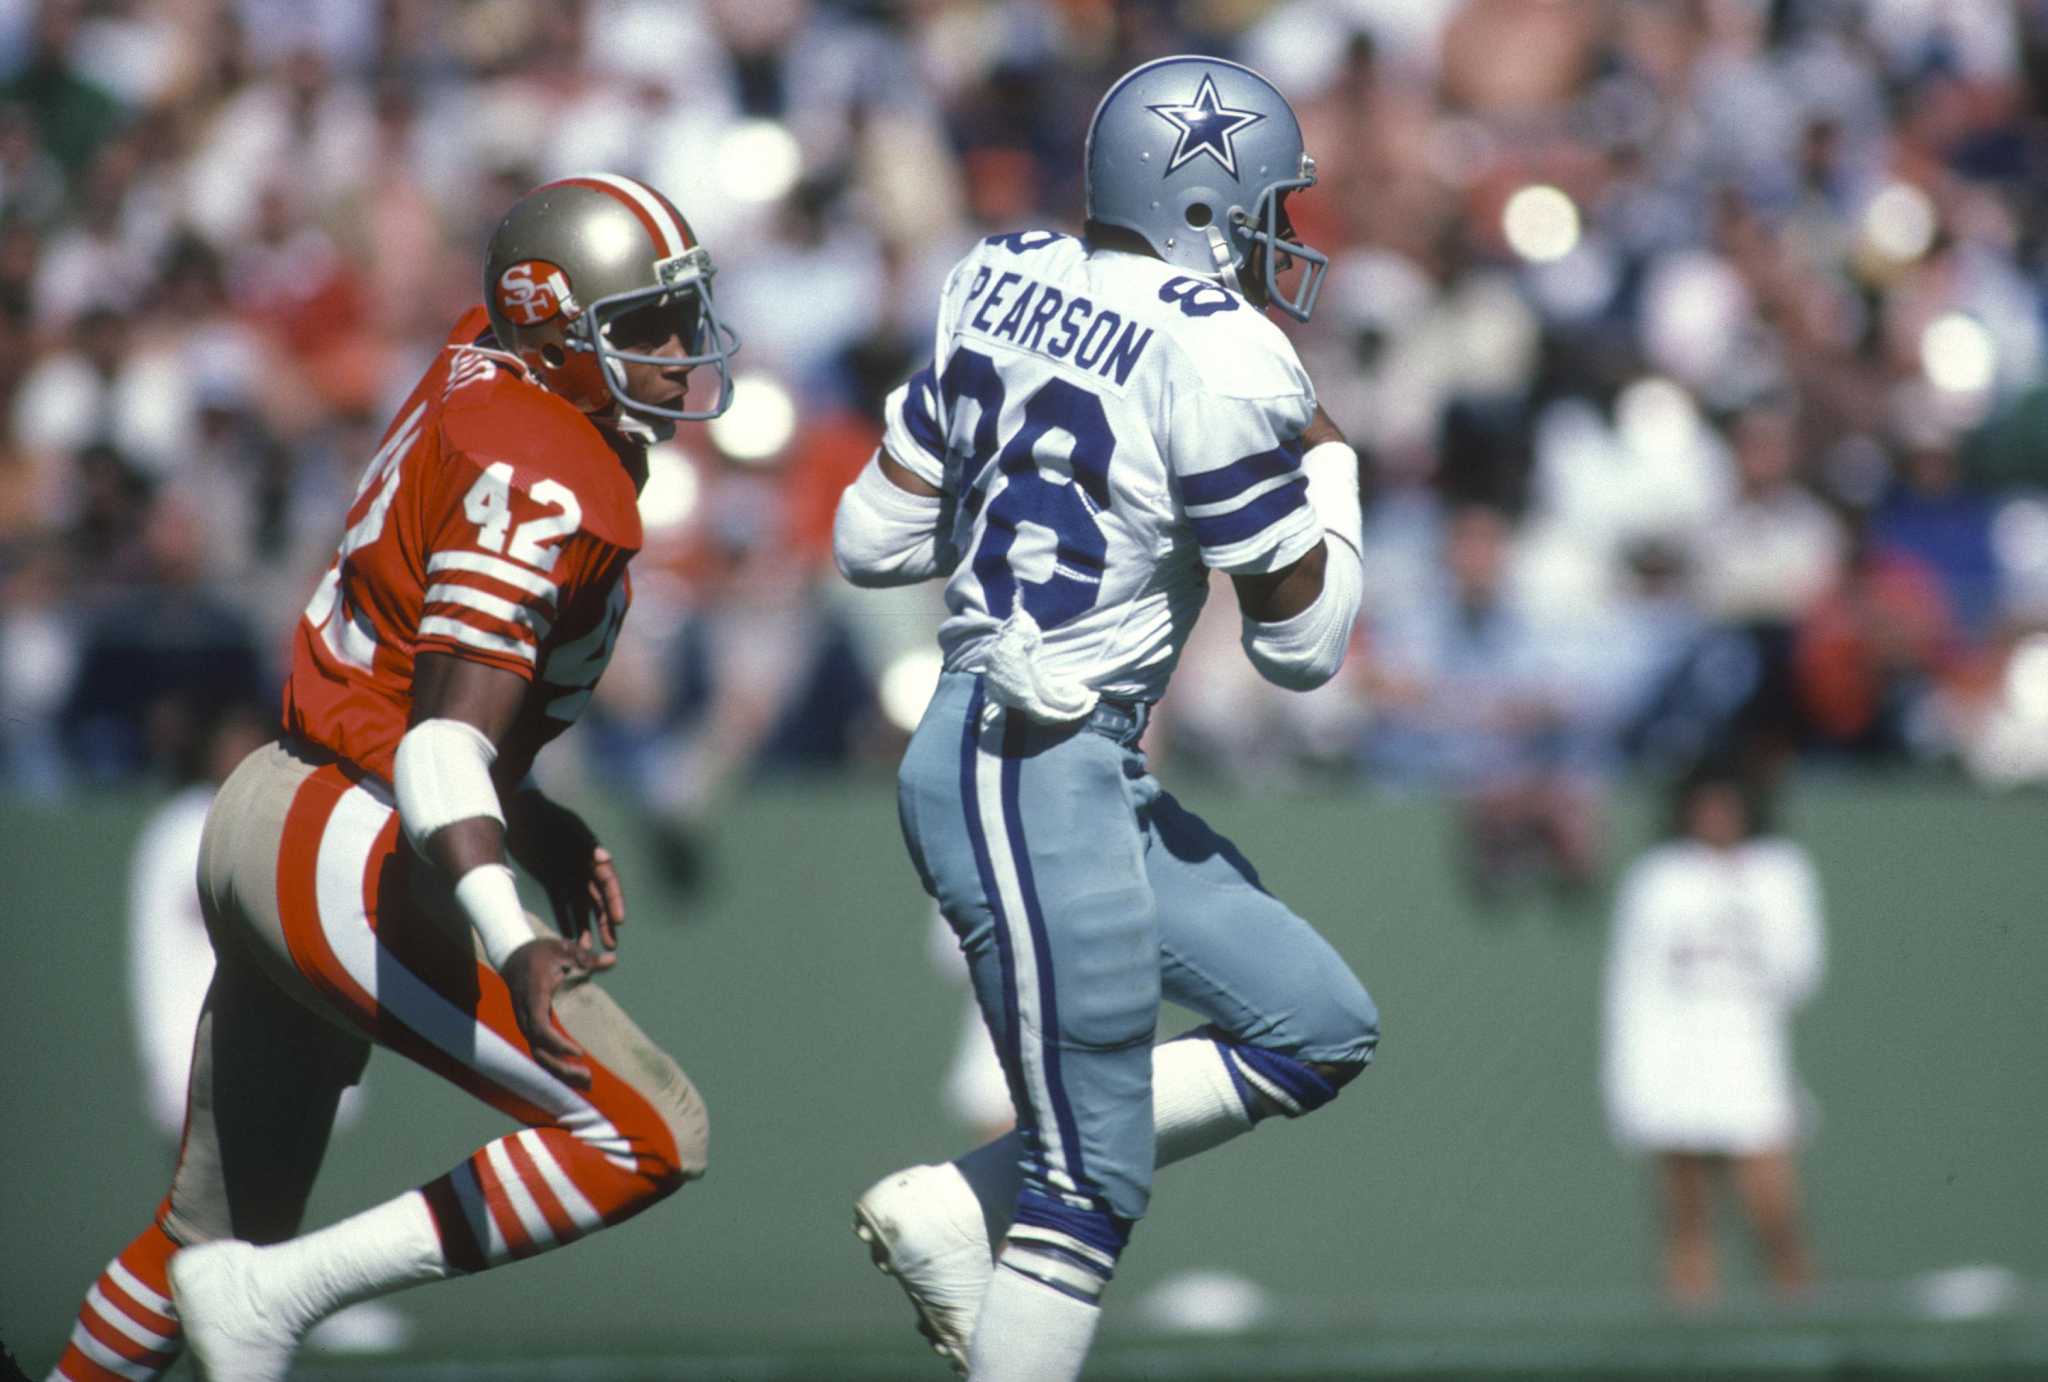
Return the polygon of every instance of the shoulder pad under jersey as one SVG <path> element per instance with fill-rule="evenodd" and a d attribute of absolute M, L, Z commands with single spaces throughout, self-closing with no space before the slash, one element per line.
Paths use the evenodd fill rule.
<path fill-rule="evenodd" d="M 1119 298 L 1129 300 L 1144 313 L 1142 319 L 1175 345 L 1178 356 L 1206 389 L 1224 397 L 1259 398 L 1314 393 L 1290 338 L 1264 313 L 1237 292 L 1148 256 L 1116 253 L 1104 270 L 1119 282 Z"/>
<path fill-rule="evenodd" d="M 500 461 L 513 464 L 515 485 L 528 490 L 545 478 L 573 489 L 581 509 L 581 528 L 604 542 L 627 551 L 638 551 L 643 538 L 634 485 L 621 459 L 606 442 L 595 424 L 577 408 L 507 366 L 450 389 L 441 421 L 448 450 L 466 456 L 481 468 Z"/>

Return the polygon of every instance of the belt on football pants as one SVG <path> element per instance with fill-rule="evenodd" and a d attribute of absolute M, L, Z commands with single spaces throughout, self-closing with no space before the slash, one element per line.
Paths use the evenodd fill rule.
<path fill-rule="evenodd" d="M 1147 725 L 1151 706 L 1149 702 L 1102 697 L 1084 720 L 1084 728 L 1103 735 L 1120 744 L 1134 745 L 1142 735 Z"/>

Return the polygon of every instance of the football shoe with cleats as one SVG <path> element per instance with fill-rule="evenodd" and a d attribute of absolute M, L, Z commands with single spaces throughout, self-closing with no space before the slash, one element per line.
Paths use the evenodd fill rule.
<path fill-rule="evenodd" d="M 262 1249 L 236 1239 L 183 1248 L 170 1259 L 169 1278 L 187 1344 L 205 1382 L 285 1382 L 300 1339 L 312 1320 L 298 1320 L 289 1303 L 267 1289 L 259 1260 Z"/>
<path fill-rule="evenodd" d="M 958 1374 L 965 1376 L 970 1343 L 993 1266 L 986 1227 L 978 1200 L 958 1169 L 948 1164 L 914 1166 L 882 1178 L 859 1197 L 854 1208 L 854 1234 L 867 1245 L 876 1267 L 897 1281 L 916 1310 L 920 1332 Z"/>

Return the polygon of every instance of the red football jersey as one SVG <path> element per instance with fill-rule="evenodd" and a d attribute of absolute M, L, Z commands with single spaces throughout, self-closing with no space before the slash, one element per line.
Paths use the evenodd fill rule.
<path fill-rule="evenodd" d="M 287 730 L 390 782 L 395 751 L 410 716 L 414 657 L 421 651 L 443 652 L 510 670 L 533 683 L 516 725 L 500 748 L 500 776 L 522 776 L 536 751 L 576 719 L 608 661 L 631 595 L 625 567 L 642 542 L 635 485 L 621 459 L 586 415 L 534 382 L 515 357 L 475 343 L 490 340 L 487 315 L 479 306 L 464 317 L 387 432 L 359 485 L 337 555 L 295 631 L 292 671 L 283 695 Z"/>

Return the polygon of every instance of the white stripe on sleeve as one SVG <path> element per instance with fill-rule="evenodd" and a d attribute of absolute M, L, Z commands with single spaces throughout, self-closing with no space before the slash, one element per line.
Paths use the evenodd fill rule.
<path fill-rule="evenodd" d="M 471 587 L 448 584 L 436 584 L 426 590 L 424 600 L 427 605 L 444 603 L 460 605 L 526 628 L 538 639 L 545 638 L 552 626 L 550 620 L 527 607 Z"/>
<path fill-rule="evenodd" d="M 531 644 L 472 627 L 455 619 L 438 616 L 428 616 L 420 621 L 418 633 L 423 637 L 435 635 L 451 638 L 458 642 L 484 650 L 517 657 L 528 663 L 535 662 L 535 651 Z"/>
<path fill-rule="evenodd" d="M 429 560 L 427 570 L 429 574 L 445 570 L 461 571 L 484 576 L 520 590 L 553 601 L 558 598 L 558 587 L 555 582 L 525 567 L 503 558 L 474 552 L 450 551 L 436 553 Z"/>

